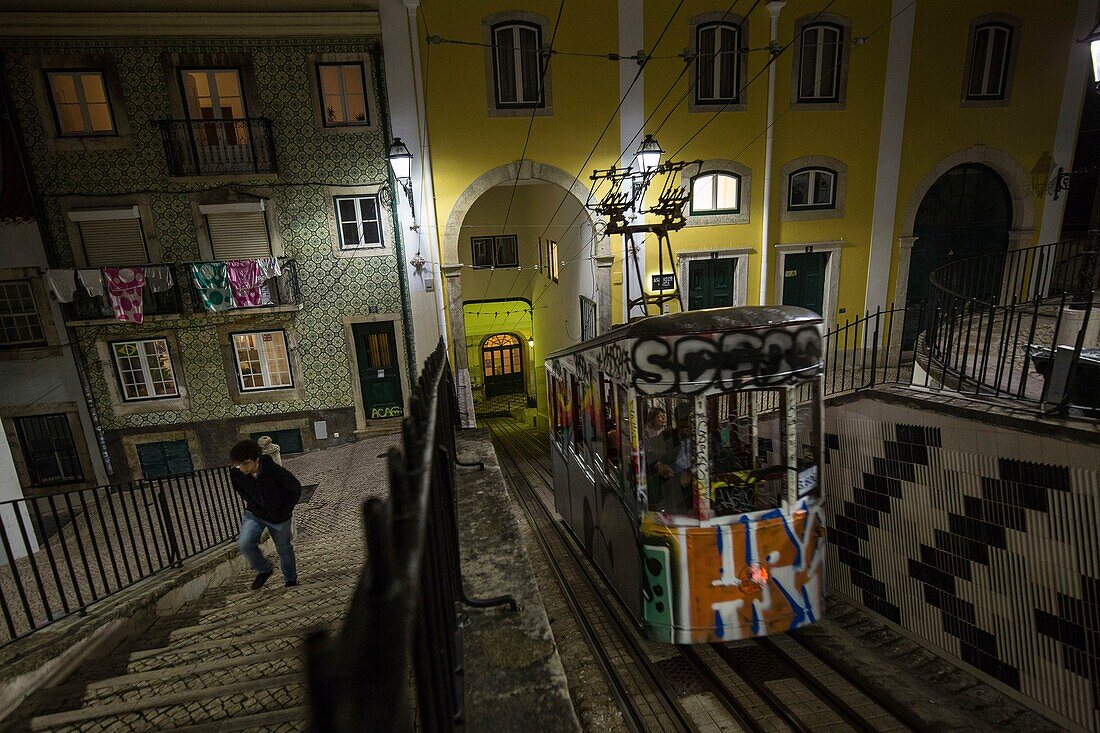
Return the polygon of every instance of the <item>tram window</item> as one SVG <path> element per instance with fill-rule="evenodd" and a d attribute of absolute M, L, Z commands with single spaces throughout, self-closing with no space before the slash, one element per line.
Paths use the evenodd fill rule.
<path fill-rule="evenodd" d="M 778 389 L 729 393 L 707 397 L 707 422 L 709 426 L 709 474 L 711 510 L 719 516 L 778 507 L 785 496 L 783 479 L 786 474 L 781 464 L 780 403 Z M 757 438 L 755 447 L 753 441 L 754 432 Z"/>
<path fill-rule="evenodd" d="M 572 448 L 578 457 L 584 458 L 584 431 L 582 426 L 583 420 L 582 414 L 583 410 L 581 395 L 577 379 L 571 375 L 569 379 L 570 389 L 570 400 L 571 426 Z"/>
<path fill-rule="evenodd" d="M 696 477 L 693 397 L 649 397 L 641 400 L 641 412 L 643 423 L 642 439 L 645 458 L 646 481 L 649 510 L 683 514 L 694 514 L 694 482 Z"/>
<path fill-rule="evenodd" d="M 604 467 L 610 476 L 616 475 L 621 453 L 621 431 L 618 405 L 613 391 L 614 385 L 608 381 L 605 375 L 601 372 L 598 377 L 602 423 L 602 440 Z"/>
<path fill-rule="evenodd" d="M 820 423 L 817 401 L 814 397 L 816 390 L 816 383 L 807 383 L 799 386 L 796 392 L 796 431 L 798 446 L 797 450 L 798 486 L 797 490 L 800 497 L 809 494 L 820 497 L 819 466 L 820 457 L 819 450 L 821 437 L 819 433 Z"/>
<path fill-rule="evenodd" d="M 618 466 L 621 483 L 624 492 L 630 491 L 633 498 L 634 477 L 633 466 L 633 453 L 634 449 L 632 433 L 629 418 L 629 397 L 626 389 L 620 385 L 615 387 L 618 438 L 616 442 L 616 448 L 618 456 Z"/>
<path fill-rule="evenodd" d="M 598 380 L 598 373 L 593 372 L 584 387 L 583 403 L 584 429 L 584 436 L 589 457 L 594 467 L 602 463 L 605 458 L 603 425 L 602 410 Z"/>
<path fill-rule="evenodd" d="M 564 445 L 568 412 L 564 405 L 566 393 L 563 388 L 562 381 L 555 376 L 551 376 L 548 382 L 549 393 L 548 399 L 552 428 L 552 433 L 555 440 L 560 446 Z"/>

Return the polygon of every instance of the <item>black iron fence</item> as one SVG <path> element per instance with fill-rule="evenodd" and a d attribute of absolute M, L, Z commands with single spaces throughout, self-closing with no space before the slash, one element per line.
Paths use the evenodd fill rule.
<path fill-rule="evenodd" d="M 142 312 L 144 317 L 182 313 L 182 303 L 178 273 L 173 272 L 172 283 L 163 290 L 153 291 L 153 281 L 147 280 L 142 290 Z M 82 287 L 78 287 L 72 302 L 61 304 L 66 321 L 78 321 L 114 318 L 115 314 L 111 304 L 106 296 L 94 296 L 87 293 Z M 143 267 L 146 265 L 129 265 L 119 267 Z"/>
<path fill-rule="evenodd" d="M 456 465 L 466 465 L 456 459 L 457 397 L 442 341 L 424 365 L 403 424 L 401 448 L 387 453 L 390 495 L 386 501 L 371 498 L 363 506 L 368 562 L 365 566 L 343 628 L 331 639 L 320 633 L 308 637 L 306 648 L 313 731 L 324 732 L 361 731 L 368 720 L 371 730 L 408 731 L 415 729 L 430 732 L 463 729 L 463 668 L 460 620 L 461 606 L 484 607 L 508 604 L 515 611 L 515 602 L 510 596 L 478 601 L 466 597 L 461 576 L 455 496 Z"/>
<path fill-rule="evenodd" d="M 0 646 L 27 635 L 73 613 L 84 614 L 89 606 L 169 567 L 180 567 L 184 560 L 236 537 L 243 504 L 231 486 L 228 468 L 223 467 L 156 479 L 144 480 L 0 502 L 0 613 L 4 619 Z"/>
<path fill-rule="evenodd" d="M 909 307 L 881 309 L 841 323 L 826 334 L 826 394 L 839 394 L 882 384 L 901 384 L 1040 403 L 1053 401 L 1052 407 L 1084 406 L 1073 383 L 1066 392 L 1043 392 L 1052 376 L 1054 359 L 1061 346 L 1065 369 L 1062 378 L 1068 383 L 1094 378 L 1098 353 L 1090 347 L 1088 334 L 1098 327 L 1092 305 L 1093 293 L 1100 285 L 1100 271 L 1096 241 L 1062 242 L 999 254 L 965 259 L 939 268 L 931 274 L 929 300 Z"/>
<path fill-rule="evenodd" d="M 302 303 L 302 299 L 298 276 L 298 265 L 296 260 L 279 258 L 281 274 L 263 281 L 260 289 L 269 296 L 266 302 L 256 305 L 247 305 L 235 306 L 232 310 L 244 310 L 252 308 L 291 305 L 298 305 Z M 191 278 L 189 267 L 185 265 L 185 276 L 190 284 L 189 288 L 191 309 L 193 313 L 199 314 L 207 312 L 202 297 Z"/>
<path fill-rule="evenodd" d="M 198 120 L 156 120 L 166 152 L 170 176 L 195 176 L 240 173 L 272 173 L 276 171 L 275 153 L 271 131 L 271 121 L 265 118 Z"/>

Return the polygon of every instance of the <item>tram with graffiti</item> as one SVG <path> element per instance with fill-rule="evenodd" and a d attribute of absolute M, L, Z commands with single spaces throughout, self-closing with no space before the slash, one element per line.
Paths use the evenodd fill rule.
<path fill-rule="evenodd" d="M 546 358 L 555 509 L 650 639 L 680 644 L 713 642 L 782 633 L 816 621 L 823 613 L 825 520 L 819 465 L 822 454 L 822 322 L 820 316 L 802 308 L 776 306 L 723 308 L 642 318 Z"/>

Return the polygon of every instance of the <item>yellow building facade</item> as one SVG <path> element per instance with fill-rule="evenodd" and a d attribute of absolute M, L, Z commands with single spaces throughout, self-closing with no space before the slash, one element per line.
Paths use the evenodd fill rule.
<path fill-rule="evenodd" d="M 410 8 L 407 29 L 420 83 L 413 130 L 395 102 L 394 133 L 417 140 L 424 236 L 440 262 L 446 330 L 455 345 L 455 361 L 468 412 L 485 394 L 482 344 L 500 326 L 520 341 L 520 367 L 534 370 L 539 409 L 544 409 L 541 363 L 545 354 L 628 319 L 626 302 L 639 288 L 621 235 L 606 236 L 590 208 L 603 194 L 590 178 L 594 169 L 631 165 L 643 135 L 654 135 L 668 160 L 692 161 L 677 182 L 689 195 L 686 226 L 670 235 L 672 261 L 665 257 L 664 273 L 677 272 L 679 295 L 666 309 L 781 303 L 804 305 L 822 313 L 830 327 L 878 308 L 919 304 L 929 271 L 952 258 L 1057 241 L 1064 201 L 1052 201 L 1044 186 L 1058 166 L 1070 167 L 1086 83 L 1087 50 L 1075 42 L 1096 23 L 1096 0 L 949 2 L 942 0 L 790 0 L 786 2 L 635 0 L 577 4 L 552 0 L 444 2 L 428 0 Z M 660 267 L 657 239 L 650 235 L 636 247 L 643 288 L 651 292 Z"/>

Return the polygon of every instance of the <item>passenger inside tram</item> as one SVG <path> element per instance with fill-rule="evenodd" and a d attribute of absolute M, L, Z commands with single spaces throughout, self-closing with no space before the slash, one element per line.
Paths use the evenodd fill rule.
<path fill-rule="evenodd" d="M 693 492 L 695 441 L 691 398 L 652 398 L 646 406 L 644 451 L 646 456 L 648 504 L 651 511 L 678 513 L 691 513 L 694 507 Z M 667 415 L 671 412 L 676 415 L 676 425 L 674 429 L 667 428 Z"/>

